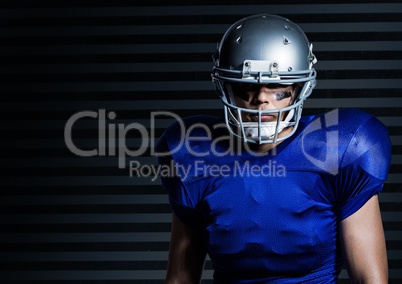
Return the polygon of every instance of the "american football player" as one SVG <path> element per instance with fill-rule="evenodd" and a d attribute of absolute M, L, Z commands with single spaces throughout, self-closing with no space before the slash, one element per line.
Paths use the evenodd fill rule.
<path fill-rule="evenodd" d="M 188 117 L 168 128 L 157 145 L 160 165 L 175 165 L 177 174 L 162 177 L 162 183 L 168 194 L 173 216 L 168 266 L 166 278 L 167 283 L 200 283 L 207 254 L 211 260 L 215 283 L 336 283 L 344 263 L 347 267 L 350 279 L 355 283 L 387 283 L 387 260 L 384 234 L 379 207 L 378 196 L 387 177 L 391 153 L 390 140 L 386 127 L 372 115 L 356 109 L 335 109 L 326 113 L 302 117 L 303 104 L 316 86 L 315 57 L 312 44 L 298 25 L 278 15 L 260 14 L 246 17 L 232 24 L 223 36 L 213 57 L 212 80 L 224 108 L 223 117 L 201 116 Z"/>

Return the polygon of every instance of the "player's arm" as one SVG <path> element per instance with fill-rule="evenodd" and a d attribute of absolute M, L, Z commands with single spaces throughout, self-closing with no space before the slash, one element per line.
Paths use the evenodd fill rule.
<path fill-rule="evenodd" d="M 356 212 L 339 223 L 342 243 L 349 276 L 353 283 L 377 283 L 388 283 L 388 270 L 386 250 L 385 240 L 379 205 L 378 196 L 375 195 L 361 208 Z"/>
<path fill-rule="evenodd" d="M 200 283 L 201 278 L 206 256 L 206 252 L 202 240 L 202 236 L 199 231 L 185 224 L 173 213 L 171 237 L 169 252 L 168 268 L 166 278 L 166 283 L 171 284 L 177 284 L 181 283 L 185 284 Z"/>

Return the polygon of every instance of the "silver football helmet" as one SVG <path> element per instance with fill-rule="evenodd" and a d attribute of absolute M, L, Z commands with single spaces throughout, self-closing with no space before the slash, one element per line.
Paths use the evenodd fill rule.
<path fill-rule="evenodd" d="M 224 105 L 226 124 L 230 132 L 236 136 L 243 138 L 245 142 L 262 144 L 279 142 L 289 137 L 296 131 L 301 115 L 304 100 L 310 95 L 315 86 L 316 70 L 312 67 L 317 61 L 312 51 L 312 45 L 308 40 L 305 34 L 298 25 L 285 18 L 275 15 L 261 14 L 247 17 L 236 22 L 227 30 L 218 46 L 217 50 L 213 55 L 214 65 L 211 76 L 217 91 Z M 234 97 L 236 83 L 255 84 L 270 84 L 293 85 L 294 89 L 290 105 L 284 108 L 272 110 L 253 110 L 237 106 Z M 251 114 L 259 118 L 257 122 L 247 122 L 242 119 L 244 114 Z M 277 119 L 271 122 L 262 121 L 263 115 L 274 115 Z M 279 132 L 288 127 L 292 127 L 291 131 L 286 135 L 278 137 Z"/>

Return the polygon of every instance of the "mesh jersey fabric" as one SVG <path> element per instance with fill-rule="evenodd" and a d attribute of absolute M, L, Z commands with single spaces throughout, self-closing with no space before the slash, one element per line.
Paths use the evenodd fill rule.
<path fill-rule="evenodd" d="M 337 109 L 324 114 L 303 117 L 295 134 L 278 145 L 275 150 L 264 155 L 257 156 L 246 151 L 230 151 L 228 139 L 223 139 L 225 133 L 221 118 L 201 116 L 187 118 L 181 123 L 176 123 L 166 130 L 159 141 L 157 148 L 158 153 L 171 153 L 159 157 L 160 165 L 176 165 L 176 174 L 162 176 L 162 183 L 168 194 L 172 210 L 184 223 L 201 228 L 205 245 L 214 267 L 214 279 L 216 283 L 335 283 L 342 266 L 342 256 L 338 235 L 338 223 L 355 212 L 374 195 L 380 192 L 387 177 L 391 154 L 391 145 L 386 127 L 372 115 L 355 109 Z"/>

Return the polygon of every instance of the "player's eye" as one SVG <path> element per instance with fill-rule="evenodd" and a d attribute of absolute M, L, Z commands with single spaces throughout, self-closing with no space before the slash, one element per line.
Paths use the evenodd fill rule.
<path fill-rule="evenodd" d="M 285 91 L 283 92 L 276 93 L 276 100 L 278 100 L 279 101 L 284 99 L 287 98 L 291 97 L 291 92 Z"/>
<path fill-rule="evenodd" d="M 249 94 L 252 90 L 252 92 L 255 92 L 256 88 L 255 85 L 257 84 L 241 83 L 230 83 L 231 90 L 232 90 L 234 95 L 245 101 L 248 101 L 250 97 Z"/>

